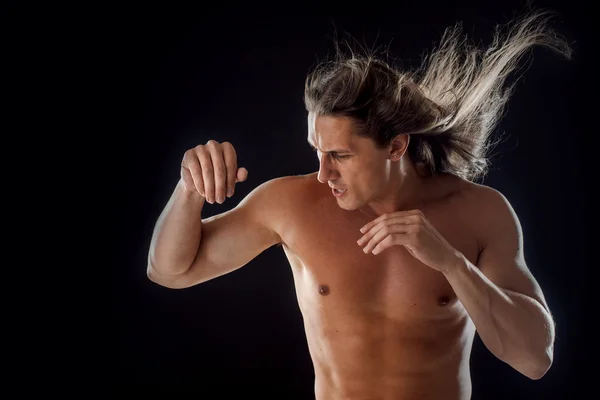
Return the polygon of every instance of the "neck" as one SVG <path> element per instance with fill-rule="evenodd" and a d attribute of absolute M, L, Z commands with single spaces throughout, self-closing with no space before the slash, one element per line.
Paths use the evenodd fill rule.
<path fill-rule="evenodd" d="M 399 162 L 392 162 L 390 166 L 388 183 L 380 196 L 359 209 L 362 212 L 371 216 L 377 216 L 398 211 L 416 209 L 420 208 L 426 199 L 429 192 L 428 187 L 430 186 L 431 176 L 429 175 L 425 166 L 413 164 L 407 157 L 403 157 Z"/>

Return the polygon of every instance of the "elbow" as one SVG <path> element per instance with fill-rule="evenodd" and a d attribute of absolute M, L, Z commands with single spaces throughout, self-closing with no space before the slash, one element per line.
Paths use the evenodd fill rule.
<path fill-rule="evenodd" d="M 550 369 L 553 363 L 553 359 L 551 350 L 547 350 L 541 358 L 537 363 L 536 367 L 528 377 L 533 380 L 538 380 L 545 376 Z"/>
<path fill-rule="evenodd" d="M 525 376 L 532 380 L 538 380 L 544 377 L 550 369 L 553 363 L 553 356 L 552 349 L 548 349 L 541 354 L 530 358 L 528 362 L 519 371 Z"/>
<path fill-rule="evenodd" d="M 165 282 L 164 277 L 157 273 L 155 268 L 153 268 L 152 264 L 148 263 L 146 271 L 147 278 L 152 282 L 165 287 L 164 282 Z"/>
<path fill-rule="evenodd" d="M 160 278 L 158 274 L 157 274 L 155 270 L 150 263 L 148 263 L 146 271 L 147 278 L 152 282 L 155 283 L 160 284 Z"/>
<path fill-rule="evenodd" d="M 152 282 L 158 285 L 171 289 L 179 289 L 184 288 L 189 286 L 182 283 L 182 278 L 184 274 L 176 275 L 167 275 L 161 274 L 153 267 L 151 263 L 148 263 L 146 274 L 148 279 Z"/>
<path fill-rule="evenodd" d="M 534 380 L 538 380 L 544 377 L 549 370 L 552 364 L 551 361 L 549 364 L 539 365 L 541 366 L 536 366 L 535 369 L 532 369 L 526 373 L 524 371 L 524 375 L 528 377 L 529 379 Z"/>

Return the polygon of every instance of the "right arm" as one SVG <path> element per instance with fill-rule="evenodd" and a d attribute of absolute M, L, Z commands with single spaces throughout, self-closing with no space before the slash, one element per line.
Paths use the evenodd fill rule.
<path fill-rule="evenodd" d="M 273 210 L 276 203 L 273 199 L 282 198 L 276 192 L 280 191 L 282 179 L 275 179 L 264 183 L 256 188 L 233 209 L 215 216 L 202 220 L 201 213 L 205 200 L 204 194 L 213 201 L 215 197 L 229 188 L 231 194 L 233 190 L 230 184 L 236 180 L 237 165 L 232 147 L 224 150 L 214 143 L 211 151 L 214 170 L 214 180 L 206 179 L 206 164 L 201 155 L 197 164 L 187 161 L 191 168 L 183 170 L 182 177 L 158 220 L 154 230 L 150 247 L 147 272 L 149 279 L 160 285 L 171 288 L 186 288 L 209 280 L 233 271 L 245 265 L 263 251 L 282 240 L 276 232 Z M 223 159 L 221 167 L 215 160 Z M 219 157 L 223 153 L 230 156 Z M 222 149 L 220 153 L 214 149 Z"/>

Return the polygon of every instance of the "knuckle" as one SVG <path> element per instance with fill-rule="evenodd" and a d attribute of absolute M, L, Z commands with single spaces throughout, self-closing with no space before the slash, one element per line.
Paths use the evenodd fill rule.
<path fill-rule="evenodd" d="M 202 169 L 200 167 L 197 162 L 196 164 L 195 162 L 193 163 L 191 163 L 188 165 L 187 166 L 191 172 L 196 173 Z"/>
<path fill-rule="evenodd" d="M 202 168 L 205 172 L 209 174 L 213 173 L 213 168 L 212 163 L 208 162 L 205 159 L 204 161 L 206 162 L 202 163 Z"/>
<path fill-rule="evenodd" d="M 235 148 L 231 145 L 228 146 L 224 148 L 227 152 L 231 160 L 234 162 L 236 161 L 237 156 Z"/>
<path fill-rule="evenodd" d="M 183 159 L 188 162 L 193 159 L 197 158 L 197 154 L 198 152 L 196 148 L 194 148 L 187 150 L 184 154 L 184 155 Z"/>
<path fill-rule="evenodd" d="M 209 154 L 200 154 L 198 157 L 198 159 L 203 169 L 208 169 L 212 170 L 212 165 L 211 158 Z"/>
<path fill-rule="evenodd" d="M 201 160 L 207 157 L 207 152 L 205 148 L 203 147 L 201 148 L 196 148 L 193 154 L 191 154 L 189 155 Z"/>

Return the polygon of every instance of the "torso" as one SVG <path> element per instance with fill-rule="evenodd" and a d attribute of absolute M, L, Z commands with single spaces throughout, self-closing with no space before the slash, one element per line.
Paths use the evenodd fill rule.
<path fill-rule="evenodd" d="M 303 316 L 310 353 L 315 369 L 315 392 L 317 400 L 350 399 L 420 399 L 466 400 L 470 398 L 469 355 L 475 330 L 471 321 L 442 273 L 422 264 L 400 246 L 391 247 L 379 255 L 365 254 L 356 242 L 362 235 L 358 229 L 374 218 L 357 211 L 347 211 L 338 206 L 328 187 L 318 182 L 315 174 L 297 177 L 298 194 L 290 204 L 294 208 L 280 233 L 283 248 L 292 268 L 300 310 Z M 480 249 L 468 214 L 466 188 L 462 188 L 454 193 L 420 209 L 446 240 L 475 264 Z"/>

